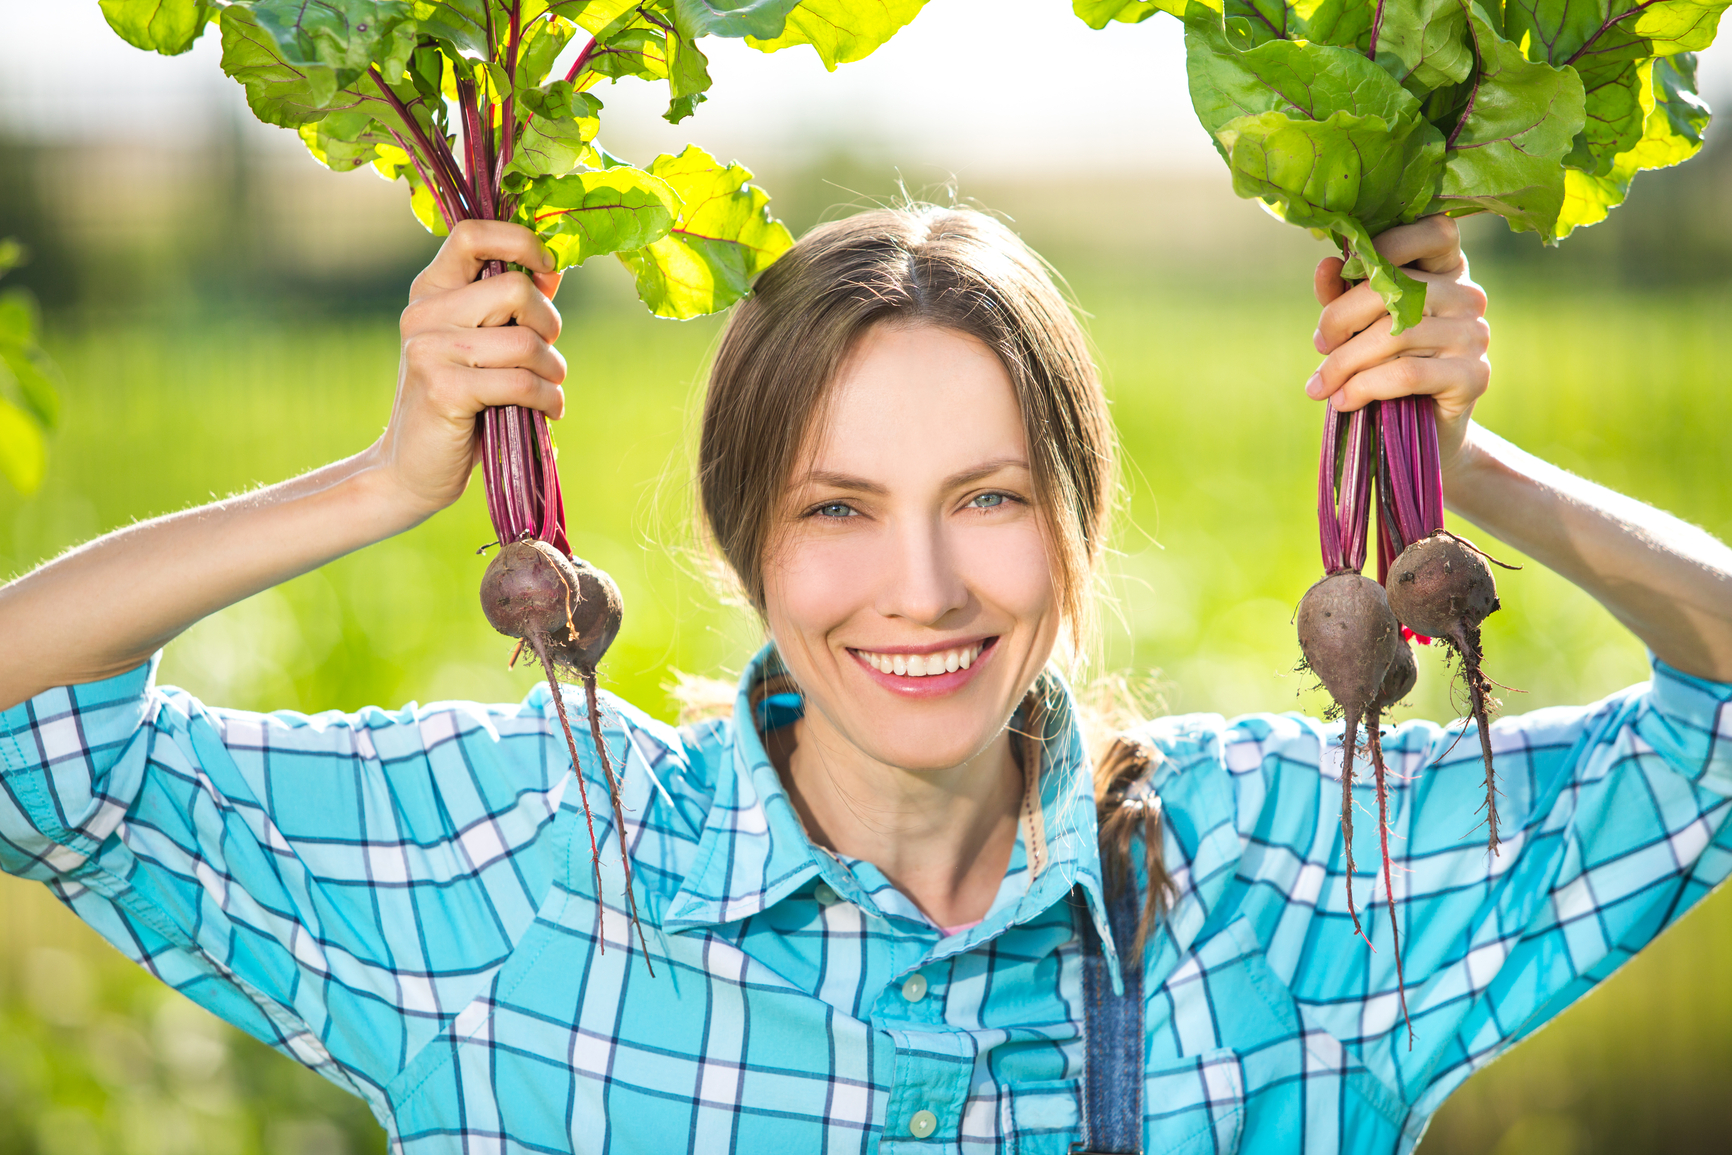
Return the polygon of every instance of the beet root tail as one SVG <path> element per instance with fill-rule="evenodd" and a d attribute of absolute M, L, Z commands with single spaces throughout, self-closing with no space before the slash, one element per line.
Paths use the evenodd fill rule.
<path fill-rule="evenodd" d="M 597 940 L 599 949 L 605 953 L 605 936 L 602 923 L 600 853 L 593 826 L 593 820 L 575 741 L 568 719 L 562 695 L 555 674 L 554 666 L 547 653 L 543 639 L 533 635 L 527 640 L 541 665 L 548 682 L 558 716 L 572 759 L 573 771 L 577 781 L 592 849 L 592 862 L 597 893 Z"/>
<path fill-rule="evenodd" d="M 585 691 L 592 738 L 607 782 L 618 834 L 629 915 L 632 926 L 636 930 L 650 976 L 654 977 L 649 948 L 636 905 L 630 858 L 618 780 L 613 769 L 610 756 L 601 733 L 596 677 L 593 672 L 585 672 L 581 674 Z M 598 873 L 598 910 L 600 904 Z"/>
<path fill-rule="evenodd" d="M 1353 852 L 1353 763 L 1360 718 L 1355 712 L 1346 715 L 1346 726 L 1343 737 L 1342 796 L 1341 821 L 1344 841 L 1346 893 L 1348 910 L 1353 922 L 1355 933 L 1370 943 L 1361 926 L 1353 895 L 1353 878 L 1355 871 Z"/>
<path fill-rule="evenodd" d="M 1463 675 L 1469 692 L 1471 712 L 1478 730 L 1485 773 L 1484 781 L 1488 830 L 1488 851 L 1497 854 L 1500 844 L 1496 801 L 1497 794 L 1489 724 L 1489 710 L 1494 704 L 1490 698 L 1491 683 L 1482 671 L 1478 629 L 1462 631 L 1449 639 L 1461 658 Z"/>
<path fill-rule="evenodd" d="M 1389 824 L 1388 812 L 1387 771 L 1382 752 L 1379 715 L 1375 711 L 1368 722 L 1368 737 L 1378 800 L 1381 865 L 1391 923 L 1392 942 L 1398 982 L 1398 997 L 1403 1018 L 1408 1030 L 1410 1051 L 1413 1046 L 1415 1036 L 1405 997 L 1405 985 L 1398 916 L 1393 894 L 1391 861 L 1388 842 Z"/>

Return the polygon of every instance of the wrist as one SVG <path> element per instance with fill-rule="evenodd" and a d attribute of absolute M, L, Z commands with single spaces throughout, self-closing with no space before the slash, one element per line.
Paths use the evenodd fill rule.
<path fill-rule="evenodd" d="M 1482 427 L 1470 420 L 1463 431 L 1462 439 L 1456 450 L 1441 466 L 1445 506 L 1455 511 L 1464 502 L 1493 463 L 1494 459 L 1489 447 L 1489 441 L 1495 439 Z"/>
<path fill-rule="evenodd" d="M 354 467 L 339 483 L 353 512 L 371 541 L 378 541 L 415 527 L 443 507 L 404 485 L 381 439 L 350 459 Z"/>

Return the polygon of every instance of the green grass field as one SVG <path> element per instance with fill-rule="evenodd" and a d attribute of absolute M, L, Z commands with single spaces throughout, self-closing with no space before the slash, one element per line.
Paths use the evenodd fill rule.
<path fill-rule="evenodd" d="M 1107 592 L 1105 668 L 1154 677 L 1169 711 L 1321 710 L 1325 702 L 1293 671 L 1292 606 L 1319 570 L 1313 504 L 1319 412 L 1302 397 L 1315 311 L 1304 296 L 1199 284 L 1152 289 L 1085 274 L 1074 279 L 1105 368 L 1126 450 L 1127 508 Z M 397 351 L 389 319 L 309 330 L 235 321 L 183 327 L 55 327 L 50 343 L 66 374 L 66 416 L 44 489 L 28 502 L 0 491 L 0 573 L 17 573 L 96 532 L 297 473 L 364 447 L 388 415 Z M 382 1151 L 380 1135 L 358 1103 L 168 996 L 29 885 L 0 882 L 0 1155 Z M 575 550 L 611 571 L 626 597 L 626 626 L 603 671 L 610 688 L 666 717 L 670 671 L 733 672 L 759 642 L 759 629 L 709 585 L 692 530 L 686 453 L 714 322 L 673 325 L 607 303 L 568 319 L 564 348 L 581 408 L 557 430 Z M 1683 515 L 1723 536 L 1732 535 L 1732 414 L 1725 389 L 1732 295 L 1563 294 L 1491 277 L 1494 381 L 1480 419 L 1529 450 Z M 223 706 L 315 710 L 454 698 L 518 699 L 538 674 L 504 667 L 510 647 L 477 613 L 478 547 L 490 539 L 478 485 L 456 507 L 408 533 L 216 615 L 167 648 L 161 677 Z M 1718 1150 L 1731 1120 L 1732 908 L 1719 896 L 1572 1012 L 1470 1083 L 1441 1115 L 1423 1151 L 1582 1155 L 1605 1150 Z M 1643 648 L 1584 594 L 1532 567 L 1499 578 L 1505 610 L 1487 625 L 1488 670 L 1508 687 L 1505 711 L 1588 701 L 1646 677 Z M 1424 651 L 1412 716 L 1455 717 L 1446 671 Z"/>

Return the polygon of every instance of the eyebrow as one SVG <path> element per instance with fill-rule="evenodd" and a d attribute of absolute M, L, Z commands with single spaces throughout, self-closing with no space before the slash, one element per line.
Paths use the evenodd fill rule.
<path fill-rule="evenodd" d="M 805 475 L 804 482 L 852 492 L 881 495 L 889 490 L 883 484 L 853 475 L 834 471 L 814 470 Z M 944 489 L 959 488 L 980 480 L 1007 468 L 1029 469 L 1028 463 L 1023 458 L 1008 457 L 990 460 L 952 475 L 944 480 Z"/>

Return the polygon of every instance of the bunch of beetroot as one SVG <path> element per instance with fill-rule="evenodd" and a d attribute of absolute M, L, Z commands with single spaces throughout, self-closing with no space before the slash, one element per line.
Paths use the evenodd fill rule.
<path fill-rule="evenodd" d="M 1305 593 L 1297 613 L 1298 634 L 1306 665 L 1320 680 L 1344 718 L 1341 818 L 1345 843 L 1348 906 L 1357 932 L 1363 934 L 1352 897 L 1353 767 L 1362 723 L 1378 801 L 1382 869 L 1389 906 L 1402 1013 L 1407 1018 L 1398 923 L 1395 914 L 1388 842 L 1387 770 L 1381 750 L 1381 715 L 1412 691 L 1417 672 L 1409 637 L 1425 644 L 1440 638 L 1458 660 L 1481 741 L 1484 763 L 1489 850 L 1497 851 L 1498 833 L 1488 711 L 1496 705 L 1481 666 L 1481 622 L 1500 606 L 1487 556 L 1444 528 L 1441 468 L 1432 402 L 1425 396 L 1370 403 L 1349 416 L 1327 409 L 1319 472 L 1319 529 L 1326 576 Z M 1367 555 L 1374 476 L 1378 517 L 1378 582 L 1361 574 Z"/>

